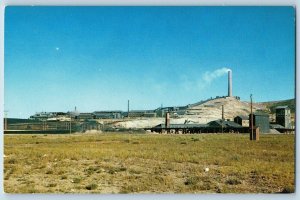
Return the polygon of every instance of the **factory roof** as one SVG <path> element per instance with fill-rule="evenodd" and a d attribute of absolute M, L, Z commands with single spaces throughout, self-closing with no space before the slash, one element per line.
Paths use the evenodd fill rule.
<path fill-rule="evenodd" d="M 216 121 L 212 121 L 207 124 L 210 126 L 216 126 L 231 127 L 242 127 L 241 125 L 236 123 L 232 121 L 214 120 Z"/>
<path fill-rule="evenodd" d="M 257 111 L 253 113 L 255 114 L 253 115 L 260 116 L 269 116 L 269 114 L 262 111 Z"/>
<path fill-rule="evenodd" d="M 209 125 L 205 124 L 170 124 L 169 128 L 187 128 L 202 127 L 206 127 Z M 165 128 L 165 124 L 160 124 L 154 127 L 155 128 Z"/>
<path fill-rule="evenodd" d="M 119 110 L 109 110 L 105 111 L 95 111 L 92 113 L 96 114 L 107 113 L 120 113 L 123 111 Z"/>
<path fill-rule="evenodd" d="M 129 113 L 137 112 L 139 113 L 143 113 L 156 112 L 154 110 L 130 110 Z"/>
<path fill-rule="evenodd" d="M 278 106 L 274 109 L 289 109 L 289 107 L 287 106 Z"/>
<path fill-rule="evenodd" d="M 79 115 L 93 115 L 93 113 L 79 113 Z"/>
<path fill-rule="evenodd" d="M 242 119 L 243 120 L 249 120 L 249 116 L 241 115 L 239 115 L 234 118 L 238 117 Z"/>

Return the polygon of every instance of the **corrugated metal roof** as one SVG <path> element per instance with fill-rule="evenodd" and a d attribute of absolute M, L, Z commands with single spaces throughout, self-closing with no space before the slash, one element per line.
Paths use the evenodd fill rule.
<path fill-rule="evenodd" d="M 80 116 L 87 115 L 93 115 L 93 113 L 79 113 Z"/>
<path fill-rule="evenodd" d="M 110 110 L 106 111 L 95 111 L 92 113 L 96 114 L 109 113 L 120 113 L 123 111 L 119 110 Z"/>
<path fill-rule="evenodd" d="M 249 120 L 249 116 L 242 115 L 239 115 L 235 117 L 239 117 L 243 120 Z"/>
<path fill-rule="evenodd" d="M 287 106 L 279 106 L 275 107 L 275 109 L 289 109 L 289 107 Z"/>
<path fill-rule="evenodd" d="M 254 115 L 256 115 L 259 116 L 257 115 L 262 116 L 269 116 L 269 114 L 261 111 L 258 111 L 254 112 Z"/>
<path fill-rule="evenodd" d="M 212 121 L 208 123 L 210 126 L 216 126 L 214 125 L 221 126 L 223 125 L 223 127 L 242 127 L 241 125 L 236 123 L 232 121 L 226 121 L 218 120 L 214 120 L 216 121 Z"/>
<path fill-rule="evenodd" d="M 129 113 L 153 113 L 156 111 L 152 110 L 130 110 Z"/>
<path fill-rule="evenodd" d="M 170 124 L 169 128 L 187 128 L 202 127 L 208 127 L 208 125 L 206 124 Z M 166 124 L 160 124 L 154 127 L 155 128 L 166 128 L 165 125 Z"/>

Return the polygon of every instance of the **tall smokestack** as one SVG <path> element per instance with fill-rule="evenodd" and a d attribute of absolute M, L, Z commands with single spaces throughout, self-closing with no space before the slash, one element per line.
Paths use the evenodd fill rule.
<path fill-rule="evenodd" d="M 228 72 L 228 96 L 231 97 L 232 95 L 232 72 L 230 69 Z"/>

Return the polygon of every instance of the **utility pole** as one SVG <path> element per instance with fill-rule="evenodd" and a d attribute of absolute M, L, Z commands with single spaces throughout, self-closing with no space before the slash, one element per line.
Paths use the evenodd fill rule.
<path fill-rule="evenodd" d="M 7 120 L 8 110 L 4 110 L 4 130 L 5 130 L 9 129 L 7 127 Z"/>
<path fill-rule="evenodd" d="M 72 120 L 71 111 L 70 114 L 70 129 L 69 127 L 70 131 L 70 135 L 71 133 L 71 118 Z"/>
<path fill-rule="evenodd" d="M 251 104 L 251 134 L 250 139 L 253 140 L 254 139 L 253 136 L 254 138 L 253 129 L 253 122 L 254 124 L 253 119 L 253 105 L 252 98 L 252 94 L 250 94 Z"/>
<path fill-rule="evenodd" d="M 129 102 L 130 103 L 128 99 L 128 112 L 127 116 L 129 119 L 129 104 L 130 106 Z"/>
<path fill-rule="evenodd" d="M 222 133 L 223 133 L 223 129 L 224 119 L 224 105 L 222 105 L 222 127 L 221 125 L 222 129 Z"/>

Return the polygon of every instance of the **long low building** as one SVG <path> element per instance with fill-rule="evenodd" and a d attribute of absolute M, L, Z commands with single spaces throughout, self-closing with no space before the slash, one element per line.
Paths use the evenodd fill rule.
<path fill-rule="evenodd" d="M 97 111 L 93 112 L 94 118 L 95 119 L 118 119 L 122 118 L 122 111 L 118 110 L 114 110 L 112 111 Z"/>
<path fill-rule="evenodd" d="M 150 129 L 152 132 L 156 132 L 163 133 L 161 132 L 176 133 L 226 133 L 233 132 L 244 133 L 248 133 L 249 131 L 249 127 L 244 127 L 234 122 L 230 121 L 215 120 L 210 122 L 206 124 L 171 124 L 166 126 L 165 124 L 160 124 Z"/>

